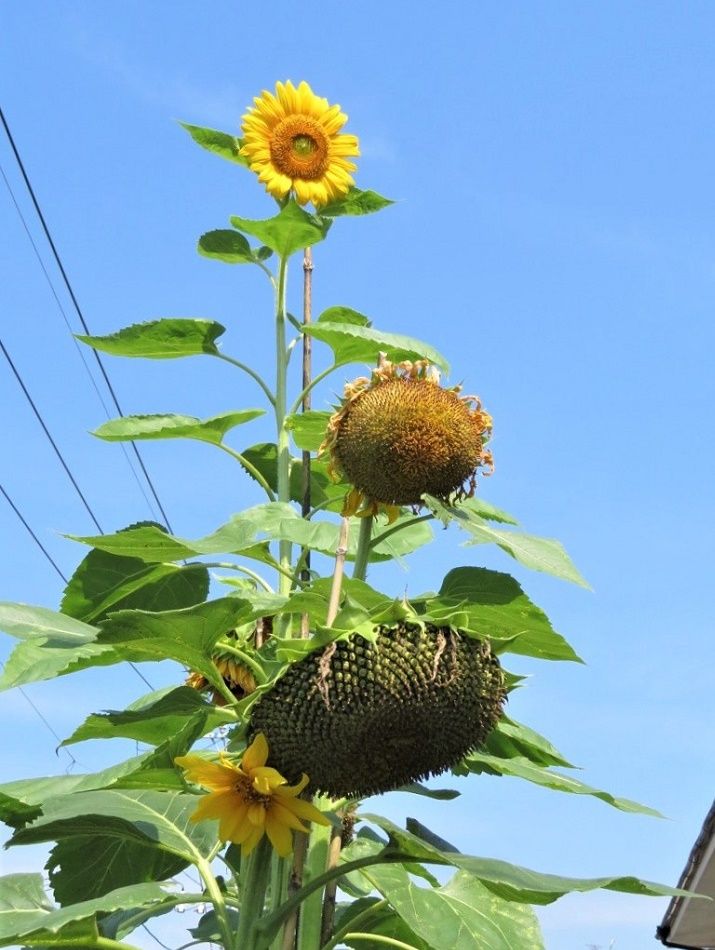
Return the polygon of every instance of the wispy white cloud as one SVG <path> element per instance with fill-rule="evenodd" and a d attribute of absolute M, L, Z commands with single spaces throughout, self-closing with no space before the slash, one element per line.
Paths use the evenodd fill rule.
<path fill-rule="evenodd" d="M 242 106 L 246 104 L 246 92 L 237 85 L 229 82 L 212 85 L 202 85 L 188 74 L 172 74 L 147 64 L 146 60 L 135 57 L 130 49 L 108 35 L 91 32 L 88 25 L 75 21 L 72 37 L 76 53 L 84 59 L 112 76 L 136 97 L 154 106 L 158 106 L 179 118 L 199 119 L 207 124 L 214 124 L 229 130 L 238 126 Z"/>

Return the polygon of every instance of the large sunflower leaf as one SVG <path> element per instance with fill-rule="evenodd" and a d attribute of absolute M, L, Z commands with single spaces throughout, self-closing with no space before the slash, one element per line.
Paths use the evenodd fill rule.
<path fill-rule="evenodd" d="M 145 697 L 123 710 L 112 710 L 91 714 L 61 745 L 67 745 L 91 739 L 122 737 L 157 746 L 184 726 L 187 721 L 201 721 L 201 735 L 211 731 L 219 726 L 235 722 L 235 715 L 225 708 L 206 701 L 197 690 L 186 686 L 181 686 L 158 691 Z"/>
<path fill-rule="evenodd" d="M 489 891 L 507 901 L 541 905 L 549 904 L 568 893 L 602 889 L 645 896 L 694 896 L 690 892 L 647 881 L 631 876 L 611 876 L 587 879 L 565 877 L 537 872 L 499 860 L 465 855 L 456 852 L 442 851 L 423 838 L 402 829 L 387 819 L 376 815 L 360 814 L 360 818 L 378 826 L 389 835 L 391 846 L 402 855 L 406 855 L 425 863 L 449 864 L 468 872 L 480 881 Z"/>
<path fill-rule="evenodd" d="M 314 245 L 325 238 L 331 224 L 331 220 L 324 220 L 303 210 L 292 198 L 280 211 L 278 215 L 266 220 L 253 220 L 232 216 L 230 222 L 237 230 L 257 238 L 264 245 L 283 257 L 288 256 L 300 249 Z"/>
<path fill-rule="evenodd" d="M 470 540 L 464 543 L 468 546 L 489 543 L 494 543 L 506 553 L 525 566 L 537 571 L 547 573 L 590 589 L 590 585 L 582 576 L 559 541 L 552 539 L 539 537 L 519 532 L 507 531 L 490 527 L 474 507 L 461 504 L 449 505 L 431 495 L 423 495 L 425 501 L 436 517 L 446 525 L 453 521 L 470 535 Z"/>
<path fill-rule="evenodd" d="M 524 904 L 509 903 L 492 893 L 476 878 L 464 871 L 458 871 L 447 884 L 436 888 L 420 887 L 413 883 L 405 867 L 395 864 L 370 866 L 362 872 L 363 876 L 382 894 L 411 930 L 424 940 L 432 950 L 452 950 L 456 947 L 469 947 L 475 950 L 543 950 L 544 944 L 534 912 Z M 375 848 L 374 842 L 364 843 L 370 848 Z"/>
<path fill-rule="evenodd" d="M 61 612 L 90 624 L 102 618 L 108 611 L 125 608 L 136 608 L 155 611 L 183 608 L 204 601 L 208 593 L 209 581 L 207 569 L 198 563 L 185 568 L 170 564 L 147 564 L 142 559 L 122 557 L 93 549 L 83 560 L 73 574 L 65 590 L 61 605 Z"/>
<path fill-rule="evenodd" d="M 430 344 L 402 335 L 380 331 L 370 327 L 347 323 L 332 323 L 321 321 L 303 327 L 305 333 L 327 344 L 333 351 L 336 364 L 365 363 L 375 365 L 382 351 L 393 361 L 427 359 L 446 373 L 449 373 L 449 362 Z"/>
<path fill-rule="evenodd" d="M 136 662 L 172 659 L 201 674 L 213 685 L 219 688 L 223 685 L 219 674 L 211 658 L 216 641 L 231 629 L 282 605 L 284 598 L 265 594 L 250 595 L 247 591 L 242 597 L 228 597 L 210 601 L 186 609 L 154 613 L 138 610 L 124 610 L 113 613 L 101 623 L 97 640 L 100 645 L 110 646 L 116 659 Z"/>
<path fill-rule="evenodd" d="M 185 438 L 194 439 L 220 445 L 228 431 L 236 427 L 245 424 L 265 414 L 264 409 L 250 409 L 223 413 L 204 419 L 177 414 L 158 414 L 126 416 L 106 422 L 91 433 L 106 441 L 128 441 Z"/>
<path fill-rule="evenodd" d="M 109 789 L 70 794 L 50 799 L 44 803 L 43 814 L 25 828 L 15 831 L 7 846 L 65 840 L 81 836 L 103 835 L 113 837 L 122 842 L 132 841 L 192 863 L 200 856 L 206 857 L 216 842 L 215 827 L 212 822 L 192 823 L 191 817 L 199 801 L 195 795 L 177 792 L 118 790 Z"/>
<path fill-rule="evenodd" d="M 565 775 L 554 772 L 547 768 L 537 765 L 522 757 L 513 757 L 506 759 L 483 752 L 474 752 L 467 756 L 457 767 L 452 770 L 455 774 L 462 775 L 473 773 L 516 777 L 552 790 L 595 797 L 621 811 L 658 817 L 664 817 L 657 810 L 630 800 L 616 797 L 609 793 L 589 786 L 570 775 Z"/>
<path fill-rule="evenodd" d="M 96 914 L 115 911 L 129 906 L 146 905 L 163 901 L 167 895 L 157 884 L 143 884 L 119 889 L 96 899 L 82 901 L 63 908 L 55 908 L 45 894 L 41 874 L 13 874 L 0 877 L 0 946 L 16 946 L 19 939 L 25 947 L 94 947 L 99 936 L 96 921 Z"/>
<path fill-rule="evenodd" d="M 163 318 L 157 320 L 132 325 L 105 336 L 76 335 L 78 339 L 96 349 L 113 355 L 157 359 L 170 359 L 202 354 L 217 355 L 219 351 L 214 341 L 225 332 L 225 327 L 215 321 L 190 318 Z"/>
<path fill-rule="evenodd" d="M 234 135 L 210 128 L 193 125 L 188 123 L 180 122 L 179 124 L 186 130 L 195 142 L 203 148 L 227 160 L 240 165 L 248 166 L 247 159 L 239 152 L 243 141 Z"/>
<path fill-rule="evenodd" d="M 372 190 L 361 190 L 355 187 L 351 187 L 345 196 L 321 207 L 319 214 L 330 217 L 335 217 L 344 215 L 359 216 L 376 212 L 396 203 L 392 200 L 384 197 Z"/>
<path fill-rule="evenodd" d="M 232 517 L 227 523 L 203 538 L 193 541 L 173 536 L 154 526 L 127 529 L 116 534 L 85 537 L 70 536 L 75 540 L 117 555 L 138 558 L 149 563 L 181 560 L 188 557 L 221 553 L 240 553 L 250 548 L 260 540 L 260 536 L 274 530 L 277 525 L 291 518 L 299 519 L 297 512 L 287 503 L 269 502 L 246 510 Z"/>
<path fill-rule="evenodd" d="M 94 642 L 97 632 L 96 628 L 70 617 L 43 608 L 20 604 L 5 603 L 0 605 L 0 629 L 22 640 L 15 648 L 6 662 L 0 680 L 0 690 L 53 677 L 70 669 L 112 661 L 112 647 L 98 645 Z"/>
<path fill-rule="evenodd" d="M 436 622 L 441 621 L 457 626 L 483 638 L 509 641 L 505 648 L 509 652 L 537 657 L 541 659 L 581 661 L 567 641 L 553 629 L 547 617 L 526 595 L 516 580 L 508 574 L 475 567 L 460 567 L 447 572 L 438 594 L 416 599 L 413 603 L 416 610 Z"/>

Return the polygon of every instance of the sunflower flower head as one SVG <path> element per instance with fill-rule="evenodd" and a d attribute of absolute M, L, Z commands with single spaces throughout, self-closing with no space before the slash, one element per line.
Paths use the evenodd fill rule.
<path fill-rule="evenodd" d="M 461 387 L 444 388 L 440 384 L 438 371 L 426 361 L 393 363 L 383 358 L 370 377 L 361 377 L 346 385 L 343 399 L 328 423 L 327 434 L 318 454 L 328 457 L 328 471 L 335 478 L 343 476 L 354 485 L 346 499 L 344 514 L 373 514 L 382 509 L 392 521 L 402 505 L 421 506 L 424 493 L 443 499 L 460 498 L 474 494 L 478 469 L 489 475 L 493 465 L 492 454 L 485 447 L 491 433 L 492 421 L 476 396 L 461 396 Z"/>
<path fill-rule="evenodd" d="M 292 852 L 292 831 L 308 832 L 304 821 L 312 821 L 324 825 L 330 824 L 324 815 L 308 802 L 298 797 L 309 782 L 305 773 L 299 782 L 291 786 L 277 770 L 266 766 L 268 755 L 268 744 L 262 732 L 256 736 L 237 765 L 223 753 L 218 763 L 193 754 L 177 757 L 174 762 L 185 770 L 187 778 L 209 790 L 209 794 L 203 797 L 192 816 L 192 821 L 219 819 L 219 838 L 241 845 L 242 856 L 249 855 L 265 834 L 279 855 L 284 858 Z"/>
<path fill-rule="evenodd" d="M 241 153 L 271 195 L 280 201 L 293 191 L 300 205 L 312 202 L 316 208 L 342 197 L 354 183 L 351 174 L 357 167 L 350 159 L 360 154 L 357 136 L 339 132 L 348 119 L 338 105 L 330 105 L 326 99 L 315 95 L 306 81 L 296 87 L 289 81 L 276 83 L 275 94 L 264 90 L 242 118 L 243 143 Z"/>

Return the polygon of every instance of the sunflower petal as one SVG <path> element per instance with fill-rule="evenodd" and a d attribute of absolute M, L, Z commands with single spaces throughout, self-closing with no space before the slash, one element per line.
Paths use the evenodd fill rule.
<path fill-rule="evenodd" d="M 292 834 L 290 828 L 278 818 L 269 814 L 266 819 L 265 829 L 272 846 L 281 857 L 286 857 L 292 852 Z"/>
<path fill-rule="evenodd" d="M 263 733 L 259 733 L 244 753 L 241 762 L 241 767 L 243 771 L 250 772 L 255 769 L 265 766 L 268 756 L 268 743 Z"/>

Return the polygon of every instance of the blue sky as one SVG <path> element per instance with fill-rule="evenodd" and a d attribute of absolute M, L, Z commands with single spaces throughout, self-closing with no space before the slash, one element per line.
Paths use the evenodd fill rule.
<path fill-rule="evenodd" d="M 403 570 L 373 570 L 374 585 L 400 593 L 435 587 L 451 565 L 480 564 L 511 571 L 586 660 L 587 666 L 511 660 L 511 669 L 534 675 L 511 702 L 510 713 L 545 734 L 584 771 L 584 781 L 658 807 L 669 822 L 625 815 L 593 800 L 546 792 L 511 779 L 481 778 L 458 784 L 464 796 L 439 808 L 399 795 L 380 803 L 396 819 L 411 813 L 469 852 L 500 857 L 541 870 L 586 876 L 628 872 L 674 884 L 713 797 L 711 737 L 713 723 L 711 553 L 714 459 L 711 429 L 715 254 L 714 7 L 707 2 L 583 2 L 324 5 L 197 3 L 48 4 L 30 1 L 2 8 L 1 101 L 90 326 L 97 334 L 158 316 L 206 316 L 226 324 L 225 351 L 270 368 L 270 300 L 260 274 L 198 258 L 193 247 L 200 232 L 227 225 L 228 215 L 268 216 L 273 206 L 248 174 L 195 148 L 175 119 L 234 131 L 251 96 L 280 79 L 307 79 L 318 93 L 342 104 L 363 147 L 357 183 L 398 199 L 396 206 L 370 219 L 339 222 L 316 253 L 315 308 L 344 303 L 369 315 L 378 327 L 429 340 L 452 360 L 452 381 L 480 394 L 495 420 L 496 474 L 481 486 L 484 497 L 518 515 L 527 531 L 561 538 L 594 588 L 594 594 L 520 569 L 499 552 L 462 547 L 452 530 Z M 105 418 L 8 196 L 0 182 L 1 335 L 106 531 L 151 516 L 120 450 L 86 434 Z M 64 570 L 70 572 L 84 552 L 60 535 L 93 531 L 10 373 L 0 366 L 0 403 L 5 444 L 0 479 Z M 191 538 L 206 533 L 259 497 L 224 456 L 199 443 L 145 443 L 142 452 L 177 533 Z M 158 363 L 112 360 L 107 365 L 125 412 L 175 411 L 201 416 L 258 404 L 258 394 L 227 366 L 199 360 Z M 595 945 L 647 950 L 664 903 L 608 893 L 566 899 L 540 912 L 548 948 L 566 950 Z M 63 737 L 90 711 L 126 705 L 144 690 L 131 671 L 102 670 L 28 688 L 28 694 Z M 22 695 L 0 694 L 4 741 L 1 780 L 61 771 L 69 762 Z M 0 598 L 56 607 L 62 585 L 3 501 Z M 6 142 L 0 142 L 0 160 L 39 243 L 41 238 Z M 93 770 L 132 749 L 76 746 L 77 768 Z M 36 858 L 17 849 L 0 855 L 2 870 L 35 868 Z M 337 375 L 316 393 L 315 408 L 326 408 L 345 378 Z M 177 681 L 178 669 L 167 664 L 145 670 L 156 685 Z M 293 274 L 292 307 L 299 308 L 299 276 Z M 244 439 L 268 437 L 256 421 Z M 0 657 L 13 645 L 2 637 Z"/>

